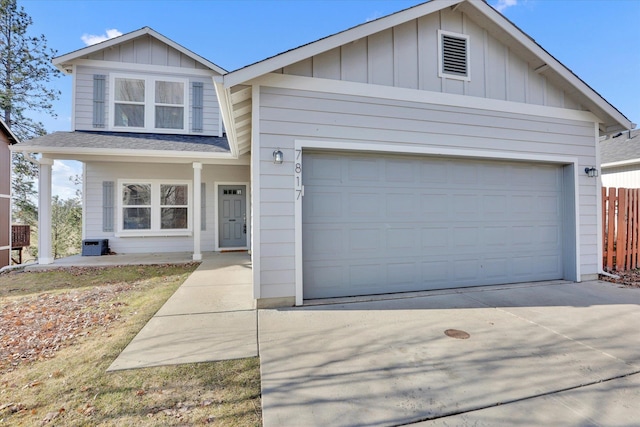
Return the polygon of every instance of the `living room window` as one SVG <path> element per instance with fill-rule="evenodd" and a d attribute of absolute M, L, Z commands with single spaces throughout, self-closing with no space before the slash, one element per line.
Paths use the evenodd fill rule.
<path fill-rule="evenodd" d="M 137 181 L 131 180 L 121 180 L 119 185 L 120 191 L 120 209 L 119 232 L 123 235 L 151 235 L 156 234 L 160 235 L 183 234 L 190 231 L 190 182 L 169 182 L 162 180 Z"/>
<path fill-rule="evenodd" d="M 124 129 L 154 131 L 185 131 L 187 122 L 185 110 L 188 96 L 187 88 L 188 88 L 187 80 L 164 77 L 117 75 L 112 75 L 111 83 L 112 103 L 112 125 L 114 129 Z"/>

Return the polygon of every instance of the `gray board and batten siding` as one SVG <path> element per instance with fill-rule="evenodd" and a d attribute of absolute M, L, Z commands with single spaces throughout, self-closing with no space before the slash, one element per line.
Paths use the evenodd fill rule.
<path fill-rule="evenodd" d="M 295 143 L 300 140 L 316 140 L 316 147 L 321 149 L 323 140 L 335 151 L 336 144 L 347 143 L 352 147 L 360 145 L 369 152 L 376 151 L 376 145 L 419 149 L 423 147 L 469 150 L 491 156 L 491 152 L 511 154 L 525 158 L 543 155 L 562 158 L 576 158 L 578 166 L 595 164 L 594 122 L 474 109 L 350 95 L 261 87 L 260 98 L 260 201 L 261 223 L 260 233 L 261 298 L 289 297 L 295 294 L 295 194 L 293 190 Z M 582 277 L 597 274 L 597 219 L 596 180 L 575 173 L 573 166 L 564 164 L 563 169 L 563 253 L 564 271 L 568 270 L 567 265 L 575 265 L 575 242 L 580 241 L 580 273 Z M 577 239 L 565 230 L 575 229 L 574 189 L 574 175 L 579 181 L 579 235 Z M 273 165 L 272 153 L 277 147 L 285 151 L 285 165 Z M 304 169 L 305 154 L 303 150 L 302 165 Z M 565 275 L 566 279 L 580 279 Z"/>
<path fill-rule="evenodd" d="M 463 14 L 446 9 L 394 27 L 291 65 L 277 71 L 284 74 L 354 82 L 446 93 L 579 110 L 585 109 L 531 67 L 527 62 Z M 468 80 L 438 77 L 439 64 L 438 30 L 444 30 L 469 36 L 468 47 L 470 54 L 468 67 L 470 75 Z"/>
<path fill-rule="evenodd" d="M 109 104 L 110 74 L 116 73 L 142 77 L 151 75 L 187 79 L 189 87 L 189 100 L 202 100 L 196 105 L 190 101 L 187 106 L 189 112 L 188 133 L 220 136 L 220 117 L 219 106 L 211 76 L 202 73 L 205 71 L 216 74 L 200 63 L 181 52 L 148 35 L 143 35 L 130 41 L 97 51 L 80 59 L 92 61 L 93 65 L 77 65 L 75 73 L 75 130 L 109 129 Z M 103 100 L 103 126 L 95 126 L 94 107 L 96 96 L 95 76 L 104 76 L 104 90 L 102 94 Z M 109 67 L 102 67 L 98 64 L 103 61 L 111 63 Z M 114 67 L 113 63 L 122 65 Z M 145 67 L 139 70 L 135 67 Z"/>

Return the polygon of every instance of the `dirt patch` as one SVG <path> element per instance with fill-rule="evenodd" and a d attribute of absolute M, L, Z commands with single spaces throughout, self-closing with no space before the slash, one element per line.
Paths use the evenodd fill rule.
<path fill-rule="evenodd" d="M 0 374 L 14 370 L 19 364 L 53 357 L 58 350 L 73 343 L 80 337 L 93 333 L 103 333 L 107 331 L 110 324 L 118 320 L 121 306 L 126 306 L 126 302 L 119 300 L 121 295 L 132 288 L 132 284 L 121 284 L 117 285 L 107 285 L 85 290 L 77 290 L 61 293 L 50 293 L 21 298 L 0 307 Z"/>
<path fill-rule="evenodd" d="M 627 287 L 640 288 L 640 270 L 633 270 L 631 271 L 616 272 L 612 273 L 620 277 L 618 278 L 614 278 L 607 276 L 603 275 L 599 275 L 600 280 L 618 284 L 622 285 Z"/>

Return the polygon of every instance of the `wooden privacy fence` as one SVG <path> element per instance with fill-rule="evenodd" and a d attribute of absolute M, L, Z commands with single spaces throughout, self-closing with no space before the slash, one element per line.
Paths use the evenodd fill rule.
<path fill-rule="evenodd" d="M 608 271 L 618 271 L 633 270 L 639 268 L 639 243 L 640 201 L 640 189 L 610 188 L 602 188 L 603 232 L 603 268 Z"/>

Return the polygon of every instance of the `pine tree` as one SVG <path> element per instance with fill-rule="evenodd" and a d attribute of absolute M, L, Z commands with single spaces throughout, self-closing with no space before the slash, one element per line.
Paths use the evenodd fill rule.
<path fill-rule="evenodd" d="M 48 49 L 45 35 L 29 36 L 28 31 L 33 22 L 22 6 L 18 7 L 16 0 L 0 0 L 0 114 L 6 124 L 21 141 L 46 134 L 44 124 L 26 116 L 32 112 L 43 112 L 55 117 L 53 102 L 59 98 L 60 92 L 49 85 L 53 79 L 60 76 L 60 72 L 51 65 L 51 61 L 55 54 L 54 50 Z M 36 192 L 33 179 L 37 176 L 37 167 L 27 160 L 22 153 L 13 154 L 14 176 L 12 180 L 12 188 L 15 198 L 14 218 L 33 225 L 37 216 L 37 209 L 32 200 Z"/>

